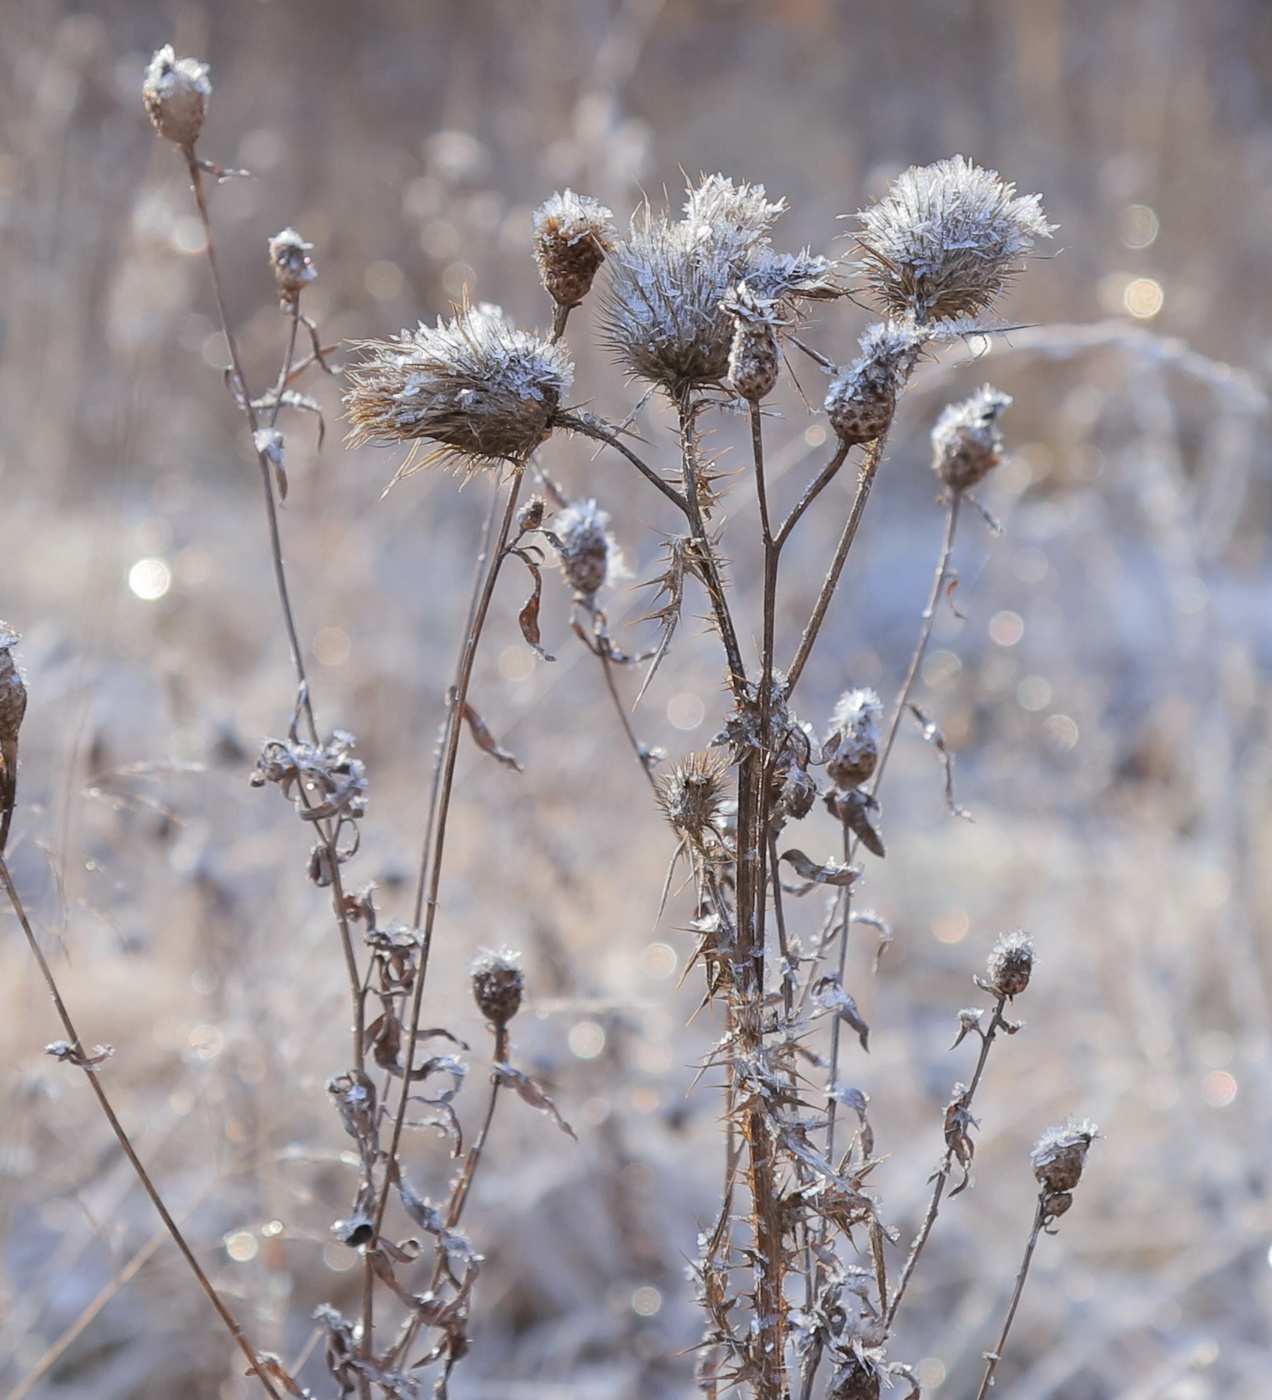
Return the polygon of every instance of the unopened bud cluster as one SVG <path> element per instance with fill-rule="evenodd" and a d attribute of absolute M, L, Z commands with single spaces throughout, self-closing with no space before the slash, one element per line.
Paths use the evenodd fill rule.
<path fill-rule="evenodd" d="M 961 493 L 978 484 L 1003 458 L 1003 438 L 996 419 L 1012 402 L 1012 397 L 986 384 L 963 402 L 946 406 L 932 432 L 933 469 L 951 491 Z"/>
<path fill-rule="evenodd" d="M 884 435 L 891 425 L 899 386 L 926 338 L 912 326 L 881 322 L 870 327 L 860 339 L 861 356 L 834 378 L 827 392 L 824 407 L 834 431 L 846 447 L 872 441 Z"/>
<path fill-rule="evenodd" d="M 779 365 L 779 350 L 773 301 L 758 299 L 744 280 L 721 306 L 732 317 L 735 327 L 728 360 L 728 379 L 733 390 L 742 398 L 752 403 L 758 403 L 772 392 L 777 380 Z"/>
<path fill-rule="evenodd" d="M 1030 1155 L 1035 1176 L 1043 1190 L 1043 1211 L 1049 1219 L 1061 1215 L 1072 1205 L 1072 1193 L 1081 1178 L 1090 1146 L 1100 1136 L 1097 1126 L 1088 1120 L 1070 1119 L 1063 1125 L 1046 1130 L 1038 1139 Z"/>
<path fill-rule="evenodd" d="M 518 961 L 519 955 L 507 950 L 496 952 L 482 950 L 469 966 L 474 999 L 485 1020 L 501 1032 L 520 1009 L 524 991 L 525 977 Z"/>
<path fill-rule="evenodd" d="M 187 150 L 192 149 L 201 131 L 211 90 L 207 65 L 190 58 L 177 59 L 171 45 L 165 45 L 154 54 L 145 72 L 141 94 L 148 113 L 160 135 Z"/>
<path fill-rule="evenodd" d="M 614 565 L 617 547 L 608 530 L 610 519 L 607 513 L 599 509 L 594 500 L 575 501 L 558 513 L 553 522 L 553 534 L 556 538 L 565 575 L 577 595 L 589 601 L 606 582 Z"/>
<path fill-rule="evenodd" d="M 269 240 L 268 249 L 271 268 L 284 305 L 292 304 L 309 282 L 313 281 L 317 273 L 310 256 L 314 245 L 303 240 L 295 230 L 288 227 Z"/>
<path fill-rule="evenodd" d="M 1012 999 L 1026 990 L 1030 981 L 1035 960 L 1032 936 L 1024 930 L 1015 930 L 1001 936 L 992 949 L 987 962 L 987 988 L 1002 997 Z"/>
<path fill-rule="evenodd" d="M 876 768 L 879 752 L 882 705 L 878 695 L 872 688 L 845 690 L 837 703 L 832 716 L 827 748 L 832 750 L 826 762 L 828 776 L 840 788 L 849 790 L 869 781 Z"/>
<path fill-rule="evenodd" d="M 592 198 L 577 195 L 568 189 L 563 193 L 554 194 L 534 214 L 534 255 L 544 287 L 560 307 L 573 308 L 582 302 L 614 241 L 615 234 L 611 211 Z"/>

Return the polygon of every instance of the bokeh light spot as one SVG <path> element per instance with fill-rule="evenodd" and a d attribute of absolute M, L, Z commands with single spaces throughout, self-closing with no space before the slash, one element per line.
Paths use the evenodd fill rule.
<path fill-rule="evenodd" d="M 1229 1073 L 1221 1070 L 1215 1070 L 1204 1076 L 1201 1082 L 1201 1094 L 1204 1101 L 1209 1106 L 1219 1108 L 1229 1106 L 1235 1099 L 1238 1092 L 1237 1080 Z"/>
<path fill-rule="evenodd" d="M 579 1060 L 590 1060 L 597 1058 L 605 1048 L 606 1036 L 603 1027 L 592 1021 L 580 1021 L 569 1031 L 568 1042 L 570 1050 Z"/>
<path fill-rule="evenodd" d="M 1008 647 L 1014 646 L 1021 640 L 1024 630 L 1024 623 L 1020 615 L 1012 611 L 1003 610 L 997 613 L 991 618 L 988 628 L 990 639 L 999 646 Z"/>
<path fill-rule="evenodd" d="M 155 557 L 147 557 L 139 560 L 133 564 L 128 573 L 128 585 L 131 592 L 138 598 L 145 601 L 155 601 L 164 596 L 171 588 L 172 576 L 169 567 L 163 560 Z"/>

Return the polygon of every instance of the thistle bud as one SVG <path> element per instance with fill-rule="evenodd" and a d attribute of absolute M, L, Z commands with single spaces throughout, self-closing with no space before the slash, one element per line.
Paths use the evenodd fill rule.
<path fill-rule="evenodd" d="M 956 493 L 964 492 L 981 481 L 1003 458 L 1003 438 L 997 422 L 998 415 L 1012 403 L 1011 397 L 986 384 L 965 401 L 945 407 L 932 432 L 933 468 L 944 484 Z"/>
<path fill-rule="evenodd" d="M 1011 999 L 1025 991 L 1029 984 L 1035 959 L 1032 937 L 1028 932 L 1018 930 L 1002 935 L 992 949 L 987 962 L 987 975 L 988 989 L 1000 996 Z"/>
<path fill-rule="evenodd" d="M 1035 1176 L 1049 1194 L 1070 1193 L 1080 1181 L 1090 1146 L 1100 1136 L 1097 1126 L 1088 1120 L 1068 1119 L 1064 1125 L 1048 1129 L 1040 1136 L 1030 1154 Z M 1060 1214 L 1068 1207 L 1066 1202 L 1052 1214 Z"/>
<path fill-rule="evenodd" d="M 850 789 L 866 782 L 873 774 L 878 760 L 882 706 L 876 691 L 868 688 L 844 691 L 837 703 L 831 719 L 831 731 L 825 746 L 832 750 L 826 764 L 828 776 L 839 788 Z"/>
<path fill-rule="evenodd" d="M 207 100 L 211 92 L 207 65 L 190 58 L 176 59 L 172 45 L 165 45 L 154 54 L 145 72 L 142 95 L 148 114 L 160 135 L 187 150 L 191 150 L 198 138 L 204 121 Z"/>
<path fill-rule="evenodd" d="M 741 398 L 757 404 L 772 392 L 778 376 L 779 354 L 774 304 L 770 299 L 758 299 L 744 280 L 739 283 L 733 295 L 721 303 L 722 308 L 732 316 L 735 327 L 728 360 L 728 378 L 733 389 Z"/>
<path fill-rule="evenodd" d="M 268 246 L 270 263 L 282 302 L 285 307 L 294 303 L 304 287 L 316 277 L 317 271 L 310 256 L 314 245 L 303 240 L 295 230 L 288 227 L 270 239 Z"/>
<path fill-rule="evenodd" d="M 553 533 L 556 537 L 564 571 L 569 582 L 579 596 L 589 601 L 605 583 L 613 566 L 618 547 L 608 531 L 609 515 L 597 508 L 595 500 L 573 502 L 556 516 L 553 522 Z"/>
<path fill-rule="evenodd" d="M 562 194 L 555 194 L 536 211 L 533 219 L 535 260 L 544 286 L 559 307 L 571 308 L 580 304 L 591 288 L 595 275 L 613 244 L 615 231 L 611 223 L 612 213 L 593 198 L 576 195 L 568 189 Z"/>
<path fill-rule="evenodd" d="M 708 831 L 715 828 L 716 820 L 722 813 L 727 765 L 723 755 L 712 750 L 689 755 L 658 780 L 657 799 L 673 830 L 699 845 Z"/>
<path fill-rule="evenodd" d="M 862 355 L 832 381 L 824 403 L 832 428 L 847 447 L 873 441 L 886 433 L 891 424 L 901 379 L 923 344 L 924 335 L 908 325 L 880 322 L 869 328 L 859 340 Z"/>
<path fill-rule="evenodd" d="M 519 954 L 505 950 L 497 953 L 482 949 L 470 965 L 472 988 L 477 1006 L 488 1023 L 501 1033 L 519 1010 L 524 992 L 524 972 L 518 964 Z"/>
<path fill-rule="evenodd" d="M 16 798 L 18 736 L 27 703 L 27 690 L 12 655 L 12 649 L 21 637 L 0 620 L 0 855 L 4 850 Z"/>
<path fill-rule="evenodd" d="M 546 507 L 543 497 L 535 495 L 523 504 L 518 511 L 517 522 L 519 531 L 526 532 L 538 530 L 542 523 Z"/>

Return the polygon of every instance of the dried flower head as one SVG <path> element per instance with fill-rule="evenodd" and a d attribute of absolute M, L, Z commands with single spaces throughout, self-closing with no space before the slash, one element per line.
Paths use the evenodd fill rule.
<path fill-rule="evenodd" d="M 932 431 L 933 469 L 953 492 L 963 492 L 980 482 L 1003 458 L 1003 438 L 997 422 L 998 415 L 1012 403 L 1011 397 L 986 384 L 964 401 L 949 405 L 944 409 Z"/>
<path fill-rule="evenodd" d="M 0 620 L 0 853 L 3 853 L 16 800 L 18 738 L 27 703 L 27 690 L 11 651 L 20 640 L 20 635 Z"/>
<path fill-rule="evenodd" d="M 595 276 L 616 236 L 612 223 L 612 212 L 593 198 L 577 195 L 568 189 L 548 199 L 533 215 L 534 255 L 545 288 L 560 307 L 569 308 L 580 304 L 590 289 Z"/>
<path fill-rule="evenodd" d="M 438 460 L 451 460 L 469 469 L 499 461 L 522 461 L 549 435 L 560 398 L 572 381 L 573 368 L 565 350 L 511 324 L 497 306 L 463 306 L 451 320 L 362 344 L 364 358 L 350 374 L 352 387 L 345 396 L 346 415 L 352 424 L 350 445 L 433 442 L 438 447 L 417 464 L 412 453 L 399 476 Z"/>
<path fill-rule="evenodd" d="M 564 571 L 571 585 L 582 598 L 590 600 L 614 572 L 618 556 L 617 545 L 608 529 L 610 516 L 598 508 L 594 499 L 573 502 L 554 517 L 552 533 L 557 541 Z"/>
<path fill-rule="evenodd" d="M 160 135 L 187 150 L 192 149 L 201 131 L 211 90 L 207 65 L 191 58 L 176 59 L 172 45 L 165 45 L 154 53 L 144 75 L 142 95 L 148 114 Z"/>
<path fill-rule="evenodd" d="M 679 394 L 689 387 L 722 382 L 727 374 L 735 324 L 723 304 L 744 279 L 758 299 L 774 301 L 785 318 L 799 298 L 831 295 L 830 262 L 804 254 L 781 259 L 769 247 L 769 227 L 786 205 L 767 201 L 763 186 L 737 185 L 720 175 L 711 175 L 689 192 L 682 219 L 676 223 L 645 206 L 633 221 L 628 238 L 616 243 L 607 261 L 608 279 L 602 307 L 602 332 L 622 363 L 635 375 Z"/>
<path fill-rule="evenodd" d="M 1025 991 L 1029 984 L 1035 960 L 1032 936 L 1024 930 L 1015 930 L 1001 936 L 992 949 L 987 962 L 987 979 L 989 988 L 998 995 L 1011 999 Z"/>
<path fill-rule="evenodd" d="M 1050 236 L 1054 227 L 1045 221 L 1038 194 L 1021 196 L 994 171 L 982 169 L 960 156 L 925 167 L 912 167 L 898 176 L 882 199 L 858 216 L 863 228 L 856 239 L 862 256 L 856 265 L 880 305 L 893 317 L 909 316 L 919 323 L 980 315 L 994 303 L 1037 239 Z"/>
<path fill-rule="evenodd" d="M 271 267 L 284 306 L 292 304 L 307 284 L 315 279 L 317 272 L 310 256 L 314 244 L 304 241 L 296 230 L 289 227 L 284 229 L 269 240 L 268 248 Z"/>
<path fill-rule="evenodd" d="M 1072 1191 L 1080 1181 L 1089 1147 L 1100 1136 L 1098 1128 L 1092 1121 L 1069 1118 L 1063 1125 L 1046 1129 L 1038 1139 L 1030 1155 L 1035 1177 L 1049 1193 L 1066 1193 Z"/>
<path fill-rule="evenodd" d="M 734 330 L 728 360 L 728 381 L 739 397 L 757 404 L 772 391 L 778 377 L 779 355 L 777 332 L 780 322 L 774 314 L 775 301 L 757 298 L 744 280 L 722 304 L 722 308 L 733 320 Z"/>
<path fill-rule="evenodd" d="M 897 391 L 927 337 L 915 327 L 905 323 L 880 322 L 869 327 L 859 340 L 862 355 L 836 376 L 830 384 L 824 403 L 832 428 L 846 447 L 866 443 L 882 436 L 889 428 L 895 410 Z"/>
<path fill-rule="evenodd" d="M 519 964 L 519 954 L 506 949 L 498 952 L 481 949 L 470 965 L 473 994 L 478 1007 L 488 1023 L 501 1030 L 517 1013 L 522 1002 L 525 980 L 524 973 Z"/>
<path fill-rule="evenodd" d="M 872 688 L 849 689 L 840 696 L 833 712 L 826 746 L 831 752 L 826 764 L 828 776 L 842 789 L 854 788 L 867 781 L 873 775 L 878 759 L 883 708 L 879 696 Z"/>
<path fill-rule="evenodd" d="M 719 751 L 708 750 L 689 754 L 659 779 L 657 787 L 657 800 L 672 827 L 682 836 L 700 845 L 707 832 L 715 830 L 717 819 L 722 816 L 726 789 L 727 760 Z"/>

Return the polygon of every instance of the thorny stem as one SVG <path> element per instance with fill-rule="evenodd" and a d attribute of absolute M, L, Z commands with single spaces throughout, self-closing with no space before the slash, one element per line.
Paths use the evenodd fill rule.
<path fill-rule="evenodd" d="M 408 1037 L 403 1060 L 403 1081 L 388 1152 L 389 1161 L 397 1160 L 411 1092 L 411 1077 L 418 1039 L 423 995 L 435 923 L 448 819 L 465 706 L 479 644 L 514 521 L 519 492 L 524 472 L 524 462 L 515 466 L 500 527 L 486 563 L 485 576 L 463 640 L 448 709 L 442 753 L 439 758 L 436 799 L 429 823 L 412 921 L 418 928 L 423 918 L 420 940 L 420 958 L 413 991 Z M 375 1216 L 375 1236 L 379 1235 L 389 1197 L 390 1179 L 386 1172 Z"/>
<path fill-rule="evenodd" d="M 6 861 L 0 855 L 0 878 L 38 966 L 68 1040 L 84 1071 L 89 1085 L 120 1146 L 175 1244 L 264 1389 L 275 1400 L 283 1400 L 274 1384 L 262 1367 L 256 1352 L 195 1257 L 177 1223 L 166 1207 L 113 1108 L 85 1051 L 80 1037 L 61 995 L 51 968 L 37 941 Z"/>
<path fill-rule="evenodd" d="M 815 644 L 854 541 L 883 454 L 886 438 L 880 437 L 868 445 L 862 462 L 856 494 L 833 559 L 787 675 L 787 694 L 793 692 Z"/>
<path fill-rule="evenodd" d="M 611 446 L 623 456 L 688 518 L 689 506 L 684 496 L 659 475 L 623 442 L 618 433 L 590 415 L 561 412 L 556 417 L 555 426 L 589 437 Z"/>
<path fill-rule="evenodd" d="M 948 573 L 960 512 L 962 493 L 956 492 L 951 495 L 948 507 L 945 534 L 934 577 L 931 593 L 922 617 L 922 624 L 903 683 L 896 699 L 894 710 L 870 786 L 871 794 L 877 793 L 882 776 L 895 742 L 903 714 L 929 642 L 940 598 Z"/>
<path fill-rule="evenodd" d="M 253 438 L 253 444 L 262 478 L 274 573 L 294 668 L 297 676 L 299 699 L 313 743 L 318 743 L 318 733 L 310 699 L 308 682 L 286 578 L 271 464 L 265 452 L 256 445 L 255 438 L 259 423 L 246 383 L 236 339 L 231 329 L 222 287 L 200 164 L 192 146 L 184 149 L 199 218 L 203 229 L 215 300 L 230 359 L 238 397 Z M 288 359 L 293 355 L 296 325 L 293 319 L 291 348 Z"/>
<path fill-rule="evenodd" d="M 896 1289 L 886 1306 L 885 1325 L 890 1328 L 934 1225 L 954 1161 L 955 1153 L 952 1145 L 947 1145 L 941 1164 L 933 1178 L 933 1189 L 922 1224 L 908 1254 Z M 1000 996 L 987 1029 L 981 1033 L 981 1047 L 976 1066 L 969 1086 L 958 1102 L 963 1110 L 970 1110 L 971 1104 L 984 1072 L 991 1047 L 998 1031 L 1006 1026 L 1002 1014 L 1006 1001 L 1006 996 Z"/>
<path fill-rule="evenodd" d="M 992 1384 L 995 1370 L 1000 1359 L 1020 1301 L 1027 1275 L 1038 1239 L 1046 1223 L 1046 1188 L 1040 1194 L 1032 1230 L 1016 1278 L 1013 1293 L 1001 1333 L 993 1351 L 986 1354 L 987 1367 L 976 1396 L 974 1400 L 983 1400 Z"/>

